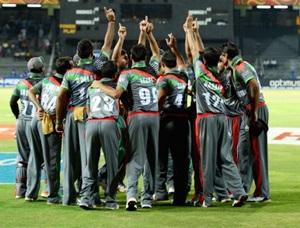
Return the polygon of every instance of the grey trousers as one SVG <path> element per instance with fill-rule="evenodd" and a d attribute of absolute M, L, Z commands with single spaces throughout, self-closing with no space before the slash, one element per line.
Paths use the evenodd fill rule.
<path fill-rule="evenodd" d="M 27 171 L 27 186 L 26 197 L 37 199 L 40 187 L 40 182 L 41 172 L 43 160 L 43 154 L 42 147 L 38 125 L 39 121 L 38 121 L 37 117 L 34 117 L 31 122 L 31 130 L 30 134 L 31 134 L 30 153 Z"/>
<path fill-rule="evenodd" d="M 159 120 L 159 113 L 151 113 L 143 112 L 145 113 L 134 114 L 129 114 L 128 120 L 129 142 L 130 150 L 131 152 L 127 167 L 128 188 L 127 193 L 127 200 L 132 197 L 136 198 L 138 191 L 138 180 L 140 175 L 143 174 L 144 182 L 144 187 L 141 199 L 143 203 L 151 203 L 155 188 L 155 179 L 157 162 L 158 148 Z"/>
<path fill-rule="evenodd" d="M 68 111 L 64 128 L 65 135 L 64 136 L 64 154 L 63 158 L 64 170 L 63 193 L 63 204 L 66 205 L 75 204 L 76 202 L 77 194 L 80 194 L 81 190 L 81 186 L 79 185 L 78 193 L 77 192 L 75 188 L 75 182 L 81 181 L 82 174 L 85 167 L 87 163 L 86 154 L 85 133 L 85 129 L 86 121 L 75 121 L 73 115 L 73 111 Z"/>
<path fill-rule="evenodd" d="M 30 150 L 30 144 L 32 140 L 31 137 L 31 132 L 30 128 L 31 120 L 27 120 L 20 118 L 17 120 L 16 131 L 16 139 L 18 152 L 16 166 L 16 196 L 24 197 L 27 189 L 27 167 L 29 158 Z"/>
<path fill-rule="evenodd" d="M 45 136 L 42 131 L 42 125 L 40 121 L 39 123 L 39 130 L 42 146 L 43 152 L 44 168 L 46 177 L 48 181 L 48 201 L 50 202 L 54 201 L 55 203 L 60 198 L 59 194 L 60 184 L 60 167 L 61 155 L 62 137 L 61 135 L 54 132 Z"/>
<path fill-rule="evenodd" d="M 54 201 L 56 202 L 59 197 L 58 193 L 60 185 L 60 157 L 61 151 L 61 136 L 55 132 L 47 135 L 44 135 L 42 131 L 42 126 L 41 122 L 34 118 L 31 125 L 32 129 L 33 146 L 31 151 L 30 156 L 28 167 L 28 188 L 26 194 L 26 196 L 34 199 L 38 198 L 38 194 L 40 187 L 40 181 L 42 165 L 45 172 L 45 178 L 47 179 L 47 183 L 48 201 L 50 202 Z"/>
<path fill-rule="evenodd" d="M 248 192 L 250 190 L 253 179 L 256 187 L 253 196 L 259 196 L 264 197 L 268 199 L 270 198 L 269 179 L 268 168 L 268 151 L 267 132 L 262 131 L 259 136 L 254 136 L 251 132 L 249 128 L 249 118 L 245 112 L 242 118 L 238 148 L 239 163 L 239 167 L 243 182 L 245 190 Z M 264 105 L 258 108 L 258 118 L 268 124 L 269 114 L 267 106 Z"/>
<path fill-rule="evenodd" d="M 237 200 L 242 195 L 246 194 L 243 188 L 241 178 L 237 167 L 232 158 L 232 143 L 231 134 L 228 127 L 228 122 L 225 115 L 221 114 L 201 114 L 197 116 L 197 125 L 196 127 L 198 134 L 196 139 L 200 154 L 201 159 L 200 174 L 203 178 L 203 190 L 206 203 L 210 204 L 212 200 L 213 192 L 216 191 L 216 186 L 224 180 L 225 185 Z M 225 189 L 221 185 L 221 189 Z"/>
<path fill-rule="evenodd" d="M 86 125 L 86 135 L 87 157 L 87 166 L 86 166 L 83 174 L 82 195 L 81 200 L 91 205 L 96 203 L 92 201 L 95 199 L 94 194 L 98 194 L 99 189 L 98 182 L 98 168 L 100 153 L 101 148 L 103 148 L 106 164 L 107 172 L 107 187 L 105 192 L 106 198 L 106 203 L 114 203 L 118 185 L 119 179 L 117 175 L 118 171 L 118 155 L 119 145 L 121 137 L 121 133 L 117 126 L 116 120 L 112 119 L 93 120 L 89 120 Z"/>

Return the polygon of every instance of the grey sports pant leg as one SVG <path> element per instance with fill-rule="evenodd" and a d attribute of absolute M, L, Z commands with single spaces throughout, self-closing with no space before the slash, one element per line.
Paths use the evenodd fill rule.
<path fill-rule="evenodd" d="M 217 114 L 212 116 L 202 117 L 198 117 L 198 123 L 200 147 L 201 163 L 201 167 L 203 178 L 203 189 L 206 202 L 210 204 L 212 200 L 213 193 L 215 189 L 216 178 L 216 174 L 217 166 L 220 165 L 224 179 L 225 184 L 233 194 L 235 198 L 237 198 L 242 195 L 245 195 L 242 185 L 241 179 L 239 175 L 238 170 L 233 160 L 232 155 L 232 142 L 230 136 L 229 137 L 228 124 L 225 115 L 221 114 Z"/>
<path fill-rule="evenodd" d="M 152 197 L 154 193 L 155 183 L 155 177 L 157 161 L 158 147 L 159 118 L 159 115 L 152 115 L 147 113 L 145 114 L 140 114 L 133 116 L 129 117 L 128 125 L 129 137 L 129 141 L 131 153 L 127 167 L 128 186 L 127 195 L 127 200 L 132 197 L 136 198 L 138 191 L 138 179 L 141 174 L 145 175 L 144 176 L 144 190 L 142 194 L 142 202 L 148 203 L 152 203 Z"/>
<path fill-rule="evenodd" d="M 43 161 L 43 154 L 41 142 L 40 135 L 38 128 L 38 126 L 39 120 L 35 117 L 34 117 L 31 122 L 31 134 L 30 153 L 27 171 L 27 186 L 26 197 L 37 199 L 40 187 L 40 182 L 42 165 Z"/>
<path fill-rule="evenodd" d="M 250 191 L 252 180 L 252 163 L 251 146 L 249 128 L 248 122 L 248 118 L 246 114 L 244 114 L 241 118 L 241 123 L 239 135 L 238 150 L 238 166 L 242 180 L 245 191 L 248 192 Z"/>
<path fill-rule="evenodd" d="M 119 163 L 118 158 L 119 147 L 121 136 L 120 132 L 118 128 L 115 120 L 105 120 L 101 122 L 100 137 L 107 166 L 107 186 L 105 195 L 106 197 L 106 203 L 114 203 L 115 201 L 116 194 L 119 181 L 118 170 Z"/>
<path fill-rule="evenodd" d="M 93 198 L 95 194 L 98 194 L 98 166 L 100 155 L 100 150 L 102 146 L 106 162 L 107 174 L 107 186 L 105 194 L 106 196 L 106 203 L 111 203 L 115 202 L 115 197 L 119 180 L 117 176 L 118 168 L 118 155 L 120 135 L 116 123 L 114 119 L 108 120 L 91 120 L 87 122 L 86 129 L 87 160 L 87 165 L 84 171 L 83 179 L 82 200 L 90 204 L 93 204 Z"/>
<path fill-rule="evenodd" d="M 252 156 L 253 164 L 252 168 L 253 172 L 253 176 L 256 187 L 253 195 L 256 196 L 261 196 L 268 199 L 270 198 L 269 180 L 268 167 L 268 150 L 267 133 L 266 131 L 262 131 L 258 137 L 250 133 L 251 147 Z M 269 114 L 267 106 L 263 106 L 258 109 L 258 118 L 265 122 L 267 124 L 268 124 Z"/>
<path fill-rule="evenodd" d="M 253 196 L 261 196 L 266 198 L 270 198 L 269 182 L 268 167 L 268 151 L 267 132 L 262 131 L 258 137 L 253 135 L 249 129 L 249 117 L 244 113 L 243 120 L 241 126 L 241 134 L 238 148 L 239 158 L 240 170 L 243 180 L 245 190 L 248 191 L 250 190 L 253 179 L 256 186 Z M 258 108 L 258 118 L 268 124 L 269 115 L 267 106 L 264 106 Z"/>
<path fill-rule="evenodd" d="M 20 117 L 17 121 L 16 130 L 16 139 L 18 152 L 16 166 L 16 196 L 19 196 L 24 197 L 26 192 L 27 186 L 27 168 L 30 151 L 29 141 L 30 133 L 30 126 L 31 120 L 25 120 L 21 118 Z"/>
<path fill-rule="evenodd" d="M 74 185 L 75 181 L 80 181 L 83 170 L 86 165 L 86 159 L 85 136 L 85 121 L 81 122 L 74 120 L 73 113 L 72 111 L 68 111 L 66 118 L 65 128 L 64 147 L 64 171 L 63 194 L 63 204 L 67 205 L 71 204 L 76 203 L 76 199 L 77 193 Z M 79 194 L 81 190 L 81 186 L 78 187 Z"/>
<path fill-rule="evenodd" d="M 43 134 L 42 129 L 42 124 L 40 121 L 38 125 L 39 129 L 40 136 L 43 152 L 43 157 L 44 163 L 45 175 L 48 181 L 48 201 L 50 202 L 54 201 L 56 202 L 59 197 L 60 179 L 60 168 L 61 152 L 62 140 L 62 136 L 54 132 L 50 134 L 46 135 Z"/>

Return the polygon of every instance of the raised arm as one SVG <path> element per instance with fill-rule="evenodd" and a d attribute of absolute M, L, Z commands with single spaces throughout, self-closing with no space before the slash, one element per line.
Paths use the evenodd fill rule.
<path fill-rule="evenodd" d="M 152 57 L 154 57 L 159 60 L 160 58 L 160 50 L 156 40 L 153 34 L 154 27 L 153 24 L 148 22 L 147 27 L 146 25 L 146 30 L 147 38 L 149 42 L 150 48 L 152 52 Z"/>
<path fill-rule="evenodd" d="M 115 24 L 115 14 L 113 10 L 114 9 L 107 9 L 105 6 L 104 8 L 105 14 L 108 21 L 108 25 L 107 30 L 105 36 L 103 45 L 101 49 L 103 52 L 110 53 L 111 51 L 112 44 L 114 36 Z"/>
<path fill-rule="evenodd" d="M 204 52 L 204 47 L 200 34 L 199 29 L 199 25 L 197 17 L 193 22 L 193 30 L 195 39 L 195 43 L 196 49 L 200 51 L 200 52 Z"/>
<path fill-rule="evenodd" d="M 148 23 L 148 16 L 145 16 L 145 19 L 141 21 L 139 25 L 140 33 L 139 35 L 138 44 L 142 44 L 142 45 L 146 46 L 146 27 Z"/>
<path fill-rule="evenodd" d="M 190 48 L 192 57 L 193 59 L 197 57 L 200 51 L 201 50 L 197 49 L 196 41 L 194 36 L 193 27 L 193 20 L 192 16 L 189 15 L 186 20 L 187 30 L 187 36 L 188 44 Z"/>
<path fill-rule="evenodd" d="M 192 64 L 193 61 L 190 48 L 188 43 L 187 36 L 187 26 L 185 22 L 183 25 L 183 29 L 185 33 L 185 52 L 187 60 L 189 64 Z"/>
<path fill-rule="evenodd" d="M 127 35 L 126 27 L 121 25 L 119 22 L 119 27 L 118 34 L 119 38 L 118 41 L 115 46 L 112 54 L 112 61 L 117 62 L 118 59 L 121 55 L 122 50 L 126 35 Z"/>
<path fill-rule="evenodd" d="M 166 38 L 166 41 L 167 45 L 175 56 L 176 56 L 177 67 L 180 69 L 184 69 L 186 68 L 184 60 L 179 51 L 177 46 L 177 42 L 176 39 L 172 33 L 170 33 L 169 35 L 168 33 L 168 38 Z"/>

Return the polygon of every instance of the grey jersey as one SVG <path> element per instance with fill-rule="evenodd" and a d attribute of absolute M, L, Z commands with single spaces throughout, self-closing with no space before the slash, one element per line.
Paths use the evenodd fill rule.
<path fill-rule="evenodd" d="M 67 71 L 64 77 L 61 87 L 69 91 L 70 95 L 69 106 L 80 106 L 82 107 L 86 105 L 86 101 L 87 95 L 86 97 L 88 87 L 90 86 L 93 80 L 100 80 L 101 69 L 105 62 L 108 61 L 108 57 L 104 55 L 100 55 L 100 58 L 90 59 L 81 59 L 79 62 L 79 67 L 74 68 Z"/>
<path fill-rule="evenodd" d="M 241 102 L 237 96 L 236 93 L 235 88 L 234 88 L 231 75 L 232 75 L 232 71 L 228 70 L 225 70 L 224 72 L 218 75 L 218 78 L 222 85 L 225 91 L 224 96 L 225 97 L 224 101 L 225 107 L 225 114 L 229 116 L 233 116 L 242 115 L 245 109 L 244 108 Z"/>
<path fill-rule="evenodd" d="M 217 75 L 217 70 L 213 68 L 209 68 L 205 65 L 200 60 L 196 60 L 194 64 L 195 74 L 196 80 L 195 84 L 196 90 L 196 101 L 197 113 L 200 114 L 209 112 L 210 113 L 221 113 L 225 114 L 224 97 L 221 95 L 225 92 L 221 82 L 214 76 Z"/>
<path fill-rule="evenodd" d="M 254 67 L 249 63 L 243 60 L 240 56 L 236 56 L 232 61 L 233 69 L 234 67 L 233 76 L 234 86 L 238 97 L 244 105 L 249 105 L 250 101 L 248 94 L 247 87 L 248 82 L 252 79 L 256 80 L 259 86 L 260 91 L 261 91 L 261 85 L 256 71 Z M 264 98 L 262 93 L 260 92 L 260 102 L 264 102 Z"/>
<path fill-rule="evenodd" d="M 33 87 L 33 91 L 41 96 L 41 100 L 40 102 L 43 109 L 43 110 L 51 115 L 54 115 L 56 111 L 56 102 L 60 87 L 61 82 L 57 79 L 54 77 L 50 77 L 43 80 L 38 83 Z"/>
<path fill-rule="evenodd" d="M 21 103 L 21 105 L 19 117 L 23 118 L 24 119 L 32 119 L 36 111 L 36 109 L 34 105 L 29 99 L 28 95 L 28 91 L 30 88 L 41 80 L 43 76 L 39 74 L 30 73 L 30 78 L 22 80 L 19 81 L 16 86 L 12 94 L 12 95 L 17 97 L 20 99 Z"/>
<path fill-rule="evenodd" d="M 123 89 L 128 91 L 128 95 L 132 98 L 132 103 L 129 107 L 129 111 L 142 111 L 149 112 L 153 111 L 154 112 L 158 111 L 157 89 L 156 88 L 156 78 L 152 75 L 143 70 L 134 68 L 135 69 L 130 69 L 122 72 L 119 78 L 118 82 L 118 86 L 123 88 Z"/>
<path fill-rule="evenodd" d="M 104 93 L 99 89 L 97 88 L 89 87 L 87 93 L 87 106 L 89 110 L 89 118 L 100 118 L 113 117 L 117 119 L 119 115 L 119 111 L 118 100 L 112 98 Z M 111 79 L 104 78 L 100 81 L 104 84 L 110 86 L 114 88 L 116 87 L 116 83 Z"/>
<path fill-rule="evenodd" d="M 177 71 L 171 71 L 166 74 L 158 78 L 157 85 L 158 89 L 164 89 L 167 91 L 167 95 L 162 109 L 163 113 L 181 113 L 185 112 L 186 108 L 187 92 L 187 76 L 183 77 L 180 72 L 176 70 Z"/>

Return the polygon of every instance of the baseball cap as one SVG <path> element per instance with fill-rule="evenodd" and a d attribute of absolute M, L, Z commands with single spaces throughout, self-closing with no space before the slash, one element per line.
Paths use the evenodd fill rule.
<path fill-rule="evenodd" d="M 34 57 L 30 59 L 27 64 L 28 71 L 37 70 L 43 69 L 44 65 L 44 61 L 42 57 Z"/>

